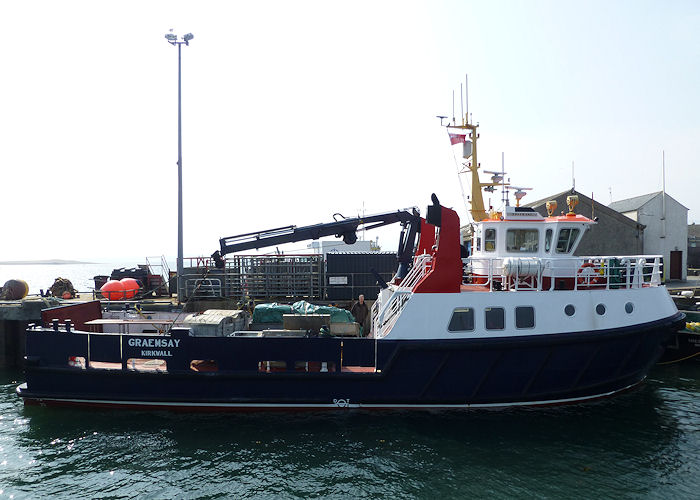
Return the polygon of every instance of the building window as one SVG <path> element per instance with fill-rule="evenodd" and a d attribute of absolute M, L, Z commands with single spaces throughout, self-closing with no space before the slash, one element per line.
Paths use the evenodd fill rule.
<path fill-rule="evenodd" d="M 572 249 L 576 241 L 580 231 L 578 228 L 565 228 L 560 230 L 557 242 L 556 251 L 558 253 L 569 253 Z"/>
<path fill-rule="evenodd" d="M 545 249 L 544 247 L 545 252 L 549 253 L 551 249 L 552 237 L 553 233 L 552 229 L 548 229 L 546 230 L 545 241 Z"/>
<path fill-rule="evenodd" d="M 453 332 L 466 331 L 470 331 L 474 330 L 474 312 L 473 308 L 458 308 L 453 311 L 448 327 L 448 331 Z"/>
<path fill-rule="evenodd" d="M 495 251 L 496 247 L 496 229 L 486 229 L 484 233 L 484 248 L 486 252 L 491 252 Z"/>
<path fill-rule="evenodd" d="M 508 229 L 506 236 L 506 248 L 508 252 L 527 253 L 535 253 L 538 251 L 539 231 L 535 229 Z"/>
<path fill-rule="evenodd" d="M 515 308 L 516 328 L 521 329 L 534 328 L 535 318 L 534 312 L 534 308 L 530 306 L 521 306 Z"/>
<path fill-rule="evenodd" d="M 486 329 L 491 330 L 503 330 L 505 327 L 505 318 L 504 309 L 499 307 L 485 308 L 485 323 Z"/>

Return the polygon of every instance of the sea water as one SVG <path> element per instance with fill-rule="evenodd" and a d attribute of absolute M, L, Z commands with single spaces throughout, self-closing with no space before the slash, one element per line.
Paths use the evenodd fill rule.
<path fill-rule="evenodd" d="M 85 293 L 88 299 L 88 292 L 92 292 L 95 287 L 94 277 L 99 275 L 110 276 L 114 269 L 135 267 L 139 264 L 146 264 L 145 258 L 140 263 L 133 260 L 95 263 L 44 264 L 17 265 L 0 264 L 0 287 L 7 281 L 11 279 L 22 279 L 29 285 L 29 294 L 37 295 L 42 291 L 46 292 L 53 284 L 57 277 L 69 279 L 77 291 Z M 155 269 L 155 273 L 161 271 L 160 266 Z M 176 268 L 173 262 L 171 269 Z"/>
<path fill-rule="evenodd" d="M 374 412 L 340 410 L 329 413 L 188 414 L 25 407 L 14 392 L 22 373 L 0 371 L 0 498 L 80 497 L 85 498 L 445 498 L 698 498 L 700 475 L 700 363 L 690 362 L 682 365 L 658 366 L 638 389 L 595 403 L 536 409 L 460 411 Z"/>

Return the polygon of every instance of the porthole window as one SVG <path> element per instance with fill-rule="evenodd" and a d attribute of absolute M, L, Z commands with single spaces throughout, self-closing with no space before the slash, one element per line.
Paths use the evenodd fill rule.
<path fill-rule="evenodd" d="M 573 316 L 575 313 L 575 308 L 573 305 L 569 304 L 565 306 L 564 311 L 567 316 Z"/>
<path fill-rule="evenodd" d="M 505 318 L 504 309 L 499 307 L 485 308 L 485 323 L 486 329 L 491 330 L 503 330 L 505 326 Z"/>
<path fill-rule="evenodd" d="M 448 327 L 448 331 L 453 332 L 466 331 L 470 331 L 474 330 L 474 312 L 473 308 L 468 308 L 458 308 L 453 311 Z"/>
<path fill-rule="evenodd" d="M 602 304 L 598 304 L 595 309 L 597 314 L 600 315 L 604 315 L 606 311 L 606 309 L 604 305 Z"/>
<path fill-rule="evenodd" d="M 629 302 L 628 301 L 625 305 L 625 311 L 629 314 L 630 314 L 634 311 L 634 307 L 633 303 Z"/>
<path fill-rule="evenodd" d="M 521 306 L 515 308 L 516 328 L 521 329 L 534 327 L 534 308 L 530 306 Z"/>

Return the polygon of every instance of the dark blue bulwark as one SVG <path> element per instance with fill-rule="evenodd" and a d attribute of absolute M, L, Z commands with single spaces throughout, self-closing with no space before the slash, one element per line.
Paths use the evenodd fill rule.
<path fill-rule="evenodd" d="M 168 336 L 124 336 L 110 334 L 60 333 L 48 330 L 28 330 L 27 338 L 26 386 L 17 391 L 29 401 L 71 399 L 96 401 L 193 403 L 198 404 L 238 403 L 279 405 L 330 404 L 341 399 L 353 404 L 388 405 L 545 404 L 603 395 L 624 389 L 640 382 L 662 353 L 665 341 L 683 316 L 679 315 L 645 325 L 605 331 L 473 340 L 417 341 L 398 340 L 394 341 L 353 338 L 190 337 L 184 331 Z M 129 358 L 155 358 L 167 360 L 167 372 L 133 371 L 126 365 Z M 68 365 L 69 357 L 89 357 L 90 361 L 122 362 L 122 369 L 84 369 Z M 190 367 L 192 360 L 208 360 L 216 363 L 217 371 L 195 372 Z M 297 371 L 300 362 L 326 363 L 330 371 Z M 287 363 L 280 371 L 260 371 L 266 361 Z M 376 346 L 377 370 L 348 370 L 348 367 L 374 367 Z"/>

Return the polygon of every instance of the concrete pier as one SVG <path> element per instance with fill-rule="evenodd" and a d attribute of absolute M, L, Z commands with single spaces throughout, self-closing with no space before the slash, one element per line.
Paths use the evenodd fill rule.
<path fill-rule="evenodd" d="M 53 298 L 29 297 L 21 300 L 9 301 L 0 301 L 0 369 L 7 368 L 17 368 L 22 366 L 25 352 L 25 333 L 27 326 L 31 323 L 39 323 L 41 319 L 41 311 L 46 308 L 58 306 L 61 302 L 57 299 Z"/>

